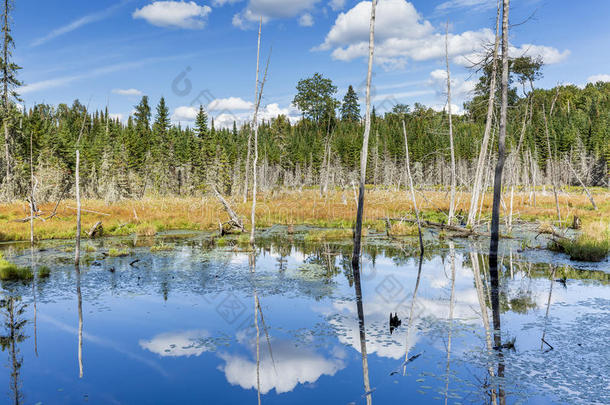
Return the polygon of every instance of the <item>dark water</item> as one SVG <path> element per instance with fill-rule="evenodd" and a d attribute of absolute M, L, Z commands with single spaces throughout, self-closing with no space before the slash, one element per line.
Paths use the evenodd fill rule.
<path fill-rule="evenodd" d="M 610 274 L 598 267 L 591 271 L 528 261 L 516 250 L 506 249 L 500 274 L 500 342 L 511 347 L 495 350 L 487 257 L 478 253 L 486 249 L 486 242 L 447 243 L 426 256 L 420 268 L 418 258 L 395 242 L 372 241 L 366 246 L 360 283 L 352 275 L 349 243 L 304 244 L 302 240 L 261 240 L 255 255 L 235 246 L 212 247 L 204 234 L 166 240 L 173 250 L 150 254 L 151 240 L 103 240 L 94 242 L 95 252 L 88 253 L 78 273 L 70 263 L 73 254 L 60 241 L 33 255 L 34 263 L 51 267 L 51 278 L 31 284 L 3 283 L 4 294 L 0 386 L 0 403 L 48 404 L 224 404 L 259 403 L 274 404 L 392 404 L 397 403 L 610 404 L 609 356 L 610 316 Z M 4 245 L 4 253 L 19 264 L 30 265 L 32 258 L 30 250 Z M 129 257 L 102 257 L 114 245 L 128 246 Z M 396 313 L 402 323 L 390 333 L 390 313 Z"/>

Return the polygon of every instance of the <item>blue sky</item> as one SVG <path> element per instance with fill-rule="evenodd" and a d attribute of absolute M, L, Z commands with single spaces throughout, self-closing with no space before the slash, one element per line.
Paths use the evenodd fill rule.
<path fill-rule="evenodd" d="M 272 47 L 270 68 L 263 101 L 265 118 L 281 113 L 297 118 L 299 114 L 291 105 L 297 80 L 319 72 L 332 79 L 339 88 L 341 99 L 349 84 L 360 90 L 366 74 L 366 56 L 369 3 L 352 0 L 205 0 L 183 1 L 119 0 L 19 0 L 13 13 L 16 62 L 23 67 L 19 77 L 26 83 L 22 93 L 27 105 L 40 102 L 54 104 L 69 103 L 78 98 L 92 109 L 108 106 L 111 113 L 126 119 L 143 94 L 148 95 L 154 105 L 164 95 L 176 120 L 188 124 L 199 104 L 206 105 L 221 126 L 247 118 L 253 101 L 256 58 L 257 18 L 264 17 L 262 55 L 265 61 Z M 469 97 L 476 77 L 466 66 L 476 55 L 482 43 L 491 39 L 495 21 L 495 0 L 378 0 L 378 11 L 374 101 L 380 111 L 387 110 L 395 102 L 412 104 L 417 101 L 441 109 L 444 104 L 444 25 L 449 21 L 451 65 L 456 109 Z M 545 60 L 544 77 L 537 86 L 551 87 L 558 83 L 583 85 L 594 79 L 610 80 L 610 26 L 610 0 L 592 0 L 577 2 L 570 0 L 512 0 L 511 54 L 541 55 Z"/>

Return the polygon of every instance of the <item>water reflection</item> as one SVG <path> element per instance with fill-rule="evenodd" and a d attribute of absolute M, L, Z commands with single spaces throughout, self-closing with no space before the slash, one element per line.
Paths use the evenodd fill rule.
<path fill-rule="evenodd" d="M 19 344 L 25 341 L 28 337 L 24 334 L 24 330 L 27 320 L 23 318 L 26 311 L 26 306 L 21 301 L 21 297 L 8 296 L 0 301 L 0 307 L 5 318 L 3 335 L 0 336 L 0 345 L 3 352 L 8 352 L 9 362 L 9 367 L 11 371 L 10 378 L 10 389 L 13 401 L 12 402 L 16 405 L 23 403 L 23 395 L 21 391 L 21 368 L 23 364 L 23 359 L 20 352 Z"/>
<path fill-rule="evenodd" d="M 243 252 L 237 244 L 210 250 L 202 238 L 175 242 L 175 251 L 151 254 L 146 246 L 137 248 L 130 257 L 98 259 L 101 265 L 74 270 L 73 264 L 61 264 L 62 251 L 52 250 L 42 255 L 43 262 L 54 264 L 51 278 L 32 289 L 32 284 L 9 285 L 28 303 L 37 302 L 41 349 L 53 341 L 53 350 L 42 350 L 38 359 L 34 350 L 24 350 L 27 380 L 23 384 L 26 397 L 48 403 L 73 403 L 78 387 L 107 391 L 120 402 L 180 402 L 243 403 L 257 402 L 304 403 L 389 403 L 398 398 L 416 402 L 509 403 L 535 401 L 526 395 L 538 395 L 549 403 L 564 403 L 576 396 L 584 398 L 603 384 L 600 374 L 572 370 L 577 361 L 564 347 L 604 347 L 603 331 L 574 339 L 574 333 L 591 318 L 601 325 L 610 305 L 607 297 L 610 277 L 607 273 L 528 263 L 518 254 L 506 254 L 506 268 L 498 265 L 494 275 L 487 257 L 476 244 L 450 243 L 425 257 L 414 257 L 408 246 L 365 244 L 363 262 L 356 268 L 350 267 L 351 246 L 340 243 L 307 244 L 260 240 L 261 248 Z M 546 365 L 575 375 L 575 379 L 561 379 L 565 397 L 543 379 Z M 230 296 L 245 308 L 240 319 L 230 321 L 219 308 Z M 540 353 L 540 335 L 556 347 L 552 352 Z M 84 379 L 83 340 L 87 340 L 88 379 Z M 87 298 L 87 332 L 83 330 L 83 296 Z M 71 339 L 62 339 L 66 332 L 78 338 L 78 358 Z M 36 311 L 31 304 L 22 317 L 35 320 Z M 571 288 L 563 289 L 551 285 L 565 278 Z M 510 337 L 517 337 L 518 351 L 509 350 Z M 603 370 L 604 360 L 599 355 L 592 369 Z M 388 327 L 388 313 L 397 319 L 392 332 Z M 13 386 L 12 374 L 6 373 L 6 385 Z M 72 367 L 78 360 L 80 383 Z M 128 264 L 139 258 L 137 270 Z M 58 387 L 66 390 L 65 397 L 58 394 Z M 71 321 L 78 312 L 78 327 Z M 73 308 L 75 288 L 78 308 Z M 57 358 L 69 358 L 66 366 Z M 52 370 L 43 376 L 38 370 Z"/>

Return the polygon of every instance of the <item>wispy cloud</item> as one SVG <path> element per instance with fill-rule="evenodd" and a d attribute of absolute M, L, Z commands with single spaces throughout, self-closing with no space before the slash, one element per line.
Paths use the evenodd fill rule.
<path fill-rule="evenodd" d="M 122 1 L 104 10 L 89 14 L 77 19 L 66 25 L 55 29 L 45 36 L 37 39 L 30 45 L 34 47 L 39 46 L 51 40 L 68 33 L 88 24 L 102 20 L 110 16 L 118 9 L 132 0 L 122 0 Z"/>
<path fill-rule="evenodd" d="M 76 81 L 82 80 L 122 71 L 139 68 L 145 65 L 183 58 L 189 57 L 194 54 L 190 53 L 189 54 L 175 55 L 173 56 L 149 58 L 137 61 L 114 64 L 91 70 L 86 73 L 77 74 L 68 76 L 64 76 L 32 83 L 20 88 L 20 94 L 26 94 L 58 87 L 64 86 Z"/>
<path fill-rule="evenodd" d="M 144 93 L 143 92 L 137 89 L 131 88 L 129 89 L 114 89 L 113 88 L 112 93 L 125 96 L 140 96 Z"/>

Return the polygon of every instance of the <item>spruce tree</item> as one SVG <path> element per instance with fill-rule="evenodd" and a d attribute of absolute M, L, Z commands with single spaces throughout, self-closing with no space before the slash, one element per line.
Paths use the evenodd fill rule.
<path fill-rule="evenodd" d="M 357 94 L 354 90 L 352 85 L 350 85 L 346 94 L 344 97 L 343 102 L 341 108 L 341 118 L 343 121 L 354 122 L 360 122 L 360 108 Z"/>
<path fill-rule="evenodd" d="M 11 34 L 10 19 L 10 12 L 12 9 L 12 0 L 4 0 L 4 5 L 2 17 L 2 32 L 3 36 L 2 57 L 0 64 L 1 73 L 0 80 L 2 87 L 2 105 L 1 116 L 3 123 L 5 142 L 5 153 L 6 175 L 5 181 L 6 187 L 6 191 L 8 199 L 12 199 L 14 193 L 12 175 L 12 154 L 11 150 L 13 139 L 11 132 L 11 117 L 14 112 L 13 101 L 20 101 L 19 96 L 15 89 L 22 84 L 17 78 L 16 74 L 20 67 L 11 61 L 14 42 Z"/>
<path fill-rule="evenodd" d="M 200 105 L 199 111 L 196 118 L 195 123 L 196 132 L 197 136 L 201 139 L 205 139 L 209 132 L 208 127 L 208 116 L 202 105 Z"/>

